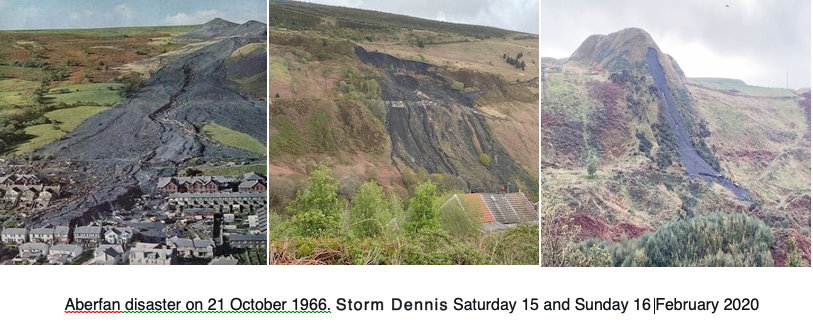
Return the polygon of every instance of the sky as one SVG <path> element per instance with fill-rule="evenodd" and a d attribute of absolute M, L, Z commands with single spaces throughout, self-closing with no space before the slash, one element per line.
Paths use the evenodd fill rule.
<path fill-rule="evenodd" d="M 688 77 L 720 77 L 740 79 L 751 85 L 785 88 L 786 84 L 786 71 L 789 75 L 789 88 L 811 87 L 811 5 L 809 0 L 693 0 L 671 1 L 636 0 L 608 1 L 600 0 L 541 0 L 541 57 L 568 58 L 588 36 L 594 34 L 607 34 L 629 27 L 638 27 L 647 30 L 662 51 L 673 56 Z"/>
<path fill-rule="evenodd" d="M 242 23 L 249 20 L 266 21 L 266 0 L 242 0 L 238 1 L 210 0 L 181 1 L 177 0 L 89 0 L 81 1 L 43 0 L 0 0 L 0 30 L 43 29 L 87 28 L 134 26 L 153 26 L 201 24 L 217 17 L 238 23 Z"/>
<path fill-rule="evenodd" d="M 494 27 L 515 31 L 538 34 L 539 28 L 538 8 L 540 0 L 388 0 L 311 0 L 307 2 L 373 10 L 435 20 Z"/>

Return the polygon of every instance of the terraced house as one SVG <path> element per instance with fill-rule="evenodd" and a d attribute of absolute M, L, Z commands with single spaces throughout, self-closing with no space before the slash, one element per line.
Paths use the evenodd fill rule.
<path fill-rule="evenodd" d="M 80 226 L 75 228 L 74 233 L 74 241 L 84 247 L 95 247 L 101 242 L 103 237 L 102 232 L 102 228 L 98 226 Z"/>
<path fill-rule="evenodd" d="M 24 243 L 28 241 L 29 233 L 28 228 L 7 228 L 2 231 L 2 234 L 0 234 L 0 238 L 2 242 L 8 245 L 19 245 Z"/>

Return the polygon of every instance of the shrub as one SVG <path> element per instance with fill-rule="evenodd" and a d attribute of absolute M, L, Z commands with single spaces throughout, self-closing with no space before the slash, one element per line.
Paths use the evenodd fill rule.
<path fill-rule="evenodd" d="M 465 85 L 461 82 L 454 80 L 451 85 L 452 88 L 456 90 L 461 91 L 465 89 Z"/>
<path fill-rule="evenodd" d="M 439 227 L 438 218 L 438 210 L 435 202 L 437 197 L 435 184 L 431 182 L 426 182 L 419 185 L 415 188 L 415 195 L 410 201 L 408 212 L 409 221 L 406 224 L 406 232 L 416 233 L 425 229 L 433 229 Z"/>
<path fill-rule="evenodd" d="M 487 167 L 489 166 L 491 161 L 490 156 L 484 153 L 480 153 L 479 156 L 480 163 L 484 166 Z"/>

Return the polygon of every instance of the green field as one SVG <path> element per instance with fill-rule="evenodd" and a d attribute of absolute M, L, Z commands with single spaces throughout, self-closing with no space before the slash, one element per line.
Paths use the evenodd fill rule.
<path fill-rule="evenodd" d="M 58 139 L 74 129 L 88 118 L 108 108 L 104 106 L 81 106 L 57 110 L 45 114 L 54 124 L 43 124 L 30 126 L 25 128 L 26 134 L 35 136 L 34 138 L 22 144 L 15 150 L 15 154 L 21 154 L 33 151 Z"/>
<path fill-rule="evenodd" d="M 233 130 L 212 122 L 213 123 L 207 123 L 203 128 L 207 135 L 222 144 L 236 148 L 252 152 L 263 155 L 266 155 L 267 150 L 266 146 L 250 136 L 244 133 Z"/>
<path fill-rule="evenodd" d="M 42 78 L 43 73 L 40 68 L 31 67 L 15 66 L 17 65 L 0 64 L 0 79 L 15 78 L 23 79 L 27 80 L 38 81 Z"/>
<path fill-rule="evenodd" d="M 25 107 L 34 105 L 33 95 L 31 91 L 38 87 L 40 83 L 18 79 L 0 79 L 0 106 L 7 107 Z"/>
<path fill-rule="evenodd" d="M 91 83 L 87 84 L 63 84 L 51 89 L 45 96 L 46 102 L 51 104 L 64 103 L 69 105 L 81 102 L 102 106 L 112 106 L 118 103 L 121 98 L 119 90 L 124 84 L 116 83 Z"/>
<path fill-rule="evenodd" d="M 186 33 L 199 25 L 184 25 L 182 26 L 164 26 L 142 27 L 124 27 L 106 28 L 84 29 L 60 29 L 38 30 L 26 30 L 6 31 L 4 32 L 21 33 L 48 34 L 68 34 L 85 36 L 106 37 L 124 37 L 142 34 L 160 33 L 179 34 Z"/>
<path fill-rule="evenodd" d="M 754 86 L 748 85 L 741 80 L 736 79 L 718 78 L 689 78 L 694 82 L 702 86 L 709 88 L 721 90 L 732 91 L 732 90 L 744 95 L 767 97 L 794 97 L 797 95 L 790 90 L 782 88 L 773 88 Z"/>

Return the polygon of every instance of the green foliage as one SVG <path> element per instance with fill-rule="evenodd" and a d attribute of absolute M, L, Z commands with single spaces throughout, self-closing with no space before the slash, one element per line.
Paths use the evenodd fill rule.
<path fill-rule="evenodd" d="M 461 91 L 465 89 L 465 86 L 463 82 L 461 82 L 454 80 L 451 85 L 451 89 L 452 88 L 456 90 Z"/>
<path fill-rule="evenodd" d="M 338 181 L 330 175 L 329 170 L 322 165 L 310 174 L 307 181 L 307 188 L 303 191 L 298 192 L 295 200 L 288 205 L 287 212 L 292 215 L 296 233 L 301 236 L 331 236 L 337 234 L 341 225 L 341 204 L 338 198 Z"/>
<path fill-rule="evenodd" d="M 618 242 L 607 247 L 612 257 L 614 266 L 656 266 L 661 267 L 690 266 L 774 266 L 770 250 L 774 237 L 770 228 L 758 219 L 745 214 L 713 213 L 705 216 L 699 216 L 689 220 L 670 223 L 660 227 L 657 231 L 645 234 L 637 239 Z M 581 244 L 581 249 L 590 248 L 599 242 L 591 240 Z"/>
<path fill-rule="evenodd" d="M 791 235 L 789 239 L 789 244 L 788 257 L 786 263 L 786 267 L 807 267 L 809 266 L 804 259 L 800 250 L 799 250 L 797 242 L 795 236 Z"/>
<path fill-rule="evenodd" d="M 207 135 L 221 144 L 263 155 L 265 155 L 267 151 L 266 146 L 249 135 L 220 125 L 214 122 L 204 124 L 203 130 Z"/>
<path fill-rule="evenodd" d="M 587 173 L 589 178 L 594 178 L 595 174 L 598 169 L 600 165 L 600 157 L 594 149 L 590 148 L 587 155 L 586 162 Z"/>
<path fill-rule="evenodd" d="M 439 224 L 442 229 L 455 237 L 464 237 L 473 236 L 479 233 L 478 224 L 472 221 L 468 214 L 456 203 L 451 203 L 439 210 Z"/>
<path fill-rule="evenodd" d="M 636 131 L 636 137 L 638 138 L 639 142 L 639 151 L 643 153 L 648 157 L 650 156 L 650 152 L 652 147 L 652 144 L 641 131 Z"/>
<path fill-rule="evenodd" d="M 356 236 L 361 237 L 373 237 L 381 235 L 384 231 L 390 216 L 390 209 L 384 194 L 382 187 L 373 181 L 369 181 L 361 185 L 352 201 L 349 223 L 351 232 Z"/>
<path fill-rule="evenodd" d="M 480 153 L 479 156 L 480 163 L 484 166 L 487 167 L 490 165 L 491 160 L 490 156 L 484 153 Z"/>
<path fill-rule="evenodd" d="M 415 195 L 410 201 L 408 212 L 409 219 L 405 228 L 407 232 L 416 233 L 425 229 L 434 229 L 439 226 L 438 217 L 438 209 L 436 203 L 437 196 L 435 183 L 430 182 L 426 182 L 419 185 L 415 188 Z"/>

